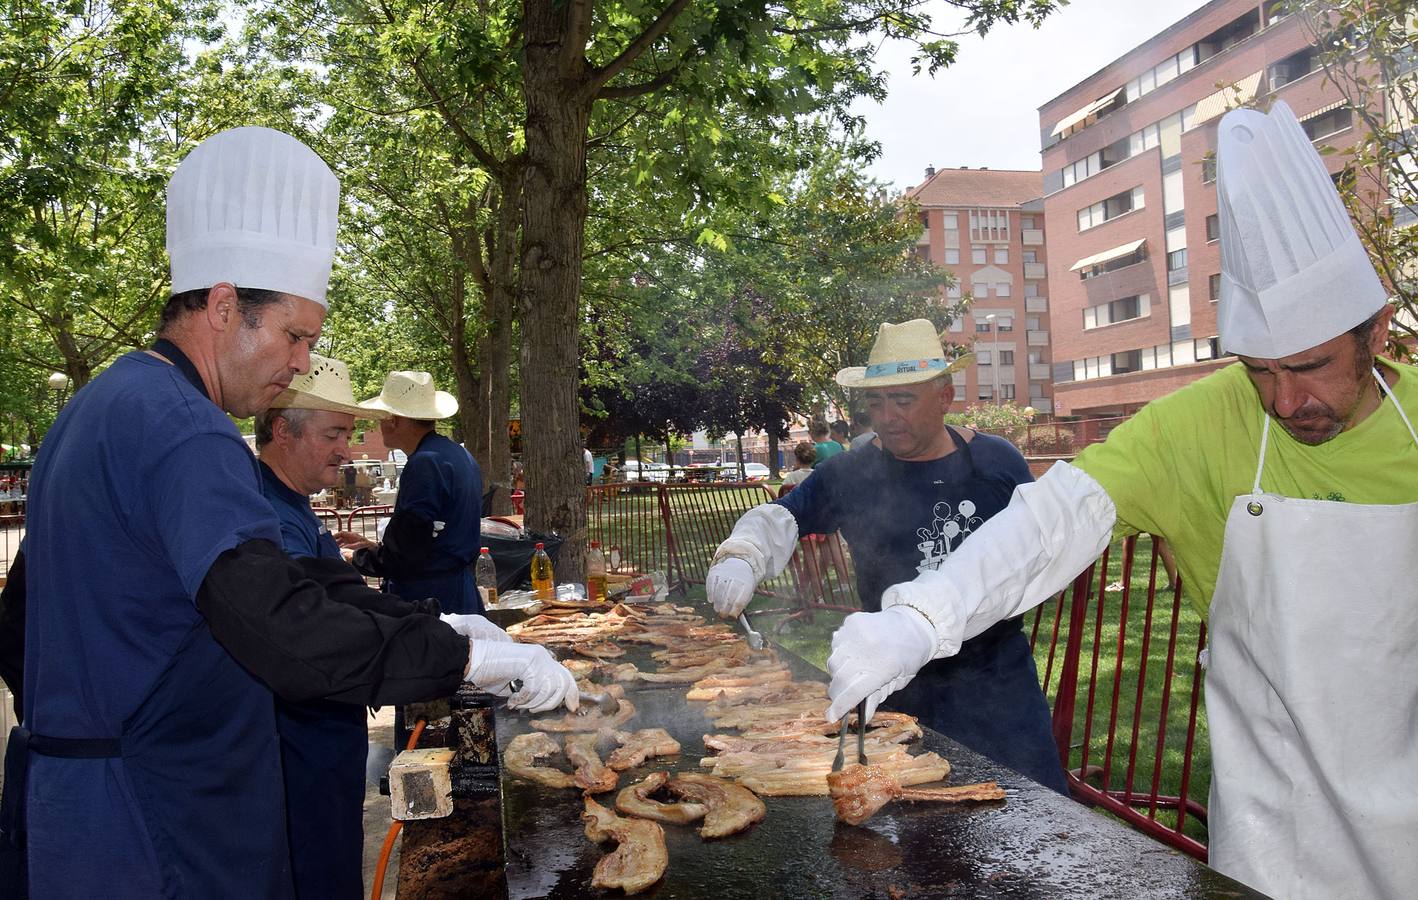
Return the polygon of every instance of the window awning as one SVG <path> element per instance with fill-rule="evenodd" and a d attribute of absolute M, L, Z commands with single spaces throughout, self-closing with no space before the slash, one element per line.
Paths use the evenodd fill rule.
<path fill-rule="evenodd" d="M 1201 99 L 1197 104 L 1190 126 L 1195 127 L 1229 110 L 1243 105 L 1253 99 L 1257 92 L 1263 72 L 1258 71 Z"/>
<path fill-rule="evenodd" d="M 1347 100 L 1340 100 L 1324 106 L 1298 117 L 1298 121 L 1303 122 L 1319 117 L 1332 111 L 1347 105 Z"/>
<path fill-rule="evenodd" d="M 1077 271 L 1110 261 L 1134 253 L 1145 244 L 1145 239 L 1140 239 L 1081 259 L 1071 266 L 1069 271 Z"/>
<path fill-rule="evenodd" d="M 1096 112 L 1109 104 L 1122 92 L 1124 88 L 1119 88 L 1083 107 L 1058 122 L 1051 133 L 1051 136 L 1057 136 L 1064 131 L 1085 120 Z"/>

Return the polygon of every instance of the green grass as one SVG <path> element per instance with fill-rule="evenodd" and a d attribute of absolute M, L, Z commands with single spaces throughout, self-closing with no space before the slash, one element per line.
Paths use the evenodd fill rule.
<path fill-rule="evenodd" d="M 1096 572 L 1081 631 L 1080 656 L 1069 766 L 1076 769 L 1084 763 L 1085 732 L 1091 785 L 1102 786 L 1102 768 L 1107 767 L 1107 788 L 1122 791 L 1128 784 L 1128 753 L 1134 742 L 1139 749 L 1130 780 L 1134 793 L 1151 794 L 1154 775 L 1158 794 L 1175 796 L 1180 792 L 1200 619 L 1186 602 L 1179 603 L 1174 671 L 1169 684 L 1164 676 L 1174 605 L 1159 560 L 1157 598 L 1149 628 L 1145 604 L 1149 578 L 1150 538 L 1138 539 L 1125 624 L 1122 615 L 1123 592 L 1117 589 L 1103 591 L 1101 632 L 1095 632 L 1099 615 Z M 758 488 L 668 493 L 668 501 L 679 566 L 671 580 L 685 579 L 689 600 L 704 601 L 703 578 L 709 559 L 741 513 L 769 496 Z M 592 507 L 592 536 L 624 548 L 627 563 L 640 571 L 670 568 L 658 493 L 623 495 Z M 780 616 L 763 614 L 754 620 L 755 627 L 814 665 L 825 669 L 832 635 L 843 616 L 821 611 L 784 622 Z M 1209 746 L 1204 709 L 1198 708 L 1188 795 L 1205 804 L 1210 776 Z M 1058 601 L 1044 603 L 1034 651 L 1040 677 L 1044 678 Z M 1056 698 L 1069 622 L 1071 590 L 1063 607 L 1053 671 L 1044 691 L 1052 706 Z M 756 598 L 749 613 L 792 605 L 791 580 L 783 576 L 770 585 L 779 596 Z M 1105 586 L 1121 587 L 1122 553 L 1120 542 L 1111 549 Z M 1156 762 L 1163 696 L 1171 690 L 1160 761 Z M 1206 832 L 1189 813 L 1184 833 L 1204 842 Z M 1147 675 L 1138 700 L 1144 631 L 1150 636 L 1147 649 Z M 1172 828 L 1176 812 L 1158 809 L 1156 819 Z M 1114 692 L 1119 698 L 1116 724 L 1110 729 Z M 1095 640 L 1103 648 L 1092 670 Z M 1034 626 L 1033 611 L 1025 619 L 1026 632 Z M 1090 686 L 1093 698 L 1093 716 L 1087 715 Z M 1110 760 L 1106 736 L 1115 735 Z M 1123 636 L 1121 658 L 1117 650 L 1120 632 Z"/>

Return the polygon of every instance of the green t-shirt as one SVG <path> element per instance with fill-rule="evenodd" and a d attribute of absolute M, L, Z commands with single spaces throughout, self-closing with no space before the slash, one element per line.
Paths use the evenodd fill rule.
<path fill-rule="evenodd" d="M 1235 497 L 1252 491 L 1257 466 L 1264 411 L 1243 366 L 1238 362 L 1150 404 L 1110 434 L 1107 440 L 1082 451 L 1074 463 L 1102 484 L 1118 509 L 1117 535 L 1145 532 L 1165 537 L 1174 549 L 1187 599 L 1205 618 L 1218 578 L 1226 520 Z M 1296 442 L 1278 423 L 1272 423 L 1261 486 L 1264 491 L 1285 496 L 1369 504 L 1397 504 L 1418 501 L 1418 446 L 1388 399 L 1359 425 L 1319 446 Z M 1378 360 L 1400 376 L 1390 387 L 1410 419 L 1418 423 L 1418 368 Z"/>
<path fill-rule="evenodd" d="M 834 440 L 827 440 L 829 441 L 815 444 L 816 458 L 813 466 L 814 470 L 831 457 L 844 452 L 842 445 Z"/>

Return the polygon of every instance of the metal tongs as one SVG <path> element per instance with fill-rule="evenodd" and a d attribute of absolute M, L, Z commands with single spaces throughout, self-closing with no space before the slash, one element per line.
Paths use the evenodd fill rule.
<path fill-rule="evenodd" d="M 754 630 L 751 625 L 746 613 L 740 613 L 738 620 L 745 632 L 745 639 L 752 650 L 762 650 L 765 646 L 765 641 L 761 634 Z"/>
<path fill-rule="evenodd" d="M 858 725 L 857 732 L 857 749 L 858 763 L 864 766 L 868 764 L 868 760 L 864 750 L 864 745 L 866 729 L 866 700 L 864 699 L 857 706 Z M 845 741 L 849 726 L 850 713 L 843 715 L 839 736 L 838 750 L 831 768 L 831 772 L 840 772 L 844 765 L 844 759 Z"/>

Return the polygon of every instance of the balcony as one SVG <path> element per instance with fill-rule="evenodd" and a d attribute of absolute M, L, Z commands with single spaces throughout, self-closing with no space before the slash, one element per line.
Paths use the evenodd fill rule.
<path fill-rule="evenodd" d="M 1044 244 L 1044 234 L 1042 229 L 1021 229 L 1022 244 L 1026 246 L 1038 246 Z"/>
<path fill-rule="evenodd" d="M 1026 262 L 1024 265 L 1024 277 L 1027 279 L 1044 279 L 1046 276 L 1046 266 L 1042 263 L 1030 263 Z"/>
<path fill-rule="evenodd" d="M 1049 346 L 1049 332 L 1041 330 L 1031 330 L 1027 332 L 1027 346 Z"/>
<path fill-rule="evenodd" d="M 1048 300 L 1044 297 L 1025 297 L 1026 312 L 1033 313 L 1047 313 L 1048 309 Z"/>
<path fill-rule="evenodd" d="M 929 246 L 930 242 L 930 234 L 928 229 L 923 229 L 916 241 L 916 246 Z"/>
<path fill-rule="evenodd" d="M 1052 381 L 1052 376 L 1051 365 L 1043 363 L 1031 363 L 1029 366 L 1029 379 L 1032 381 Z"/>

